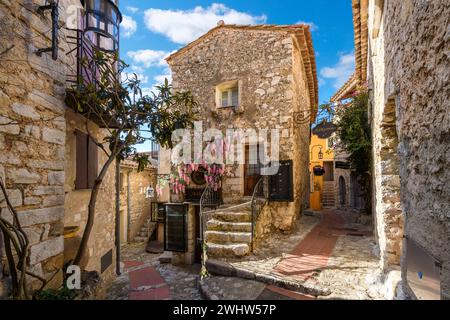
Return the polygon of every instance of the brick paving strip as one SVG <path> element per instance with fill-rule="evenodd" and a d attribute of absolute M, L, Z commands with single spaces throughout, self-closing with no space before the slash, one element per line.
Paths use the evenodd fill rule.
<path fill-rule="evenodd" d="M 327 266 L 330 257 L 336 245 L 338 238 L 343 234 L 338 230 L 343 228 L 344 223 L 342 218 L 332 211 L 325 211 L 321 222 L 310 232 L 306 236 L 295 248 L 292 252 L 281 259 L 275 267 L 273 271 L 278 274 L 290 276 L 301 281 L 305 281 L 310 277 L 318 270 Z"/>
<path fill-rule="evenodd" d="M 125 261 L 124 265 L 126 269 L 130 269 L 128 273 L 130 281 L 129 293 L 128 296 L 129 300 L 166 300 L 170 298 L 170 292 L 169 287 L 159 273 L 154 267 L 148 266 L 141 262 L 135 261 Z"/>
<path fill-rule="evenodd" d="M 354 219 L 360 215 L 350 211 L 331 210 L 302 217 L 299 221 L 296 229 L 292 234 L 278 236 L 273 239 L 266 240 L 255 253 L 242 259 L 208 260 L 208 269 L 212 275 L 220 275 L 200 282 L 200 286 L 210 290 L 209 294 L 204 297 L 216 296 L 220 299 L 226 295 L 217 294 L 214 289 L 224 283 L 224 279 L 233 276 L 236 282 L 249 283 L 255 281 L 265 284 L 257 294 L 250 292 L 242 292 L 241 297 L 249 299 L 291 299 L 300 300 L 323 299 L 378 299 L 383 298 L 378 281 L 379 264 L 377 256 L 373 252 L 373 237 L 368 230 L 372 227 L 361 224 Z M 232 299 L 239 299 L 239 293 Z"/>

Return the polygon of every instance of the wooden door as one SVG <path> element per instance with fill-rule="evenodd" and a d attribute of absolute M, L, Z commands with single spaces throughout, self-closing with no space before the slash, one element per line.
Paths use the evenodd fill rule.
<path fill-rule="evenodd" d="M 244 177 L 244 196 L 252 196 L 255 187 L 260 178 L 260 167 L 258 157 L 259 149 L 256 155 L 249 153 L 251 149 L 249 145 L 246 145 L 245 150 L 245 154 Z M 256 160 L 257 164 L 254 164 Z M 250 163 L 251 161 L 252 159 L 252 163 Z"/>

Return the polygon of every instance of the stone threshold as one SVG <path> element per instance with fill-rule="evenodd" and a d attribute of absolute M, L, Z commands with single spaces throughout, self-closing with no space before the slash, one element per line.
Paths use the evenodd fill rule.
<path fill-rule="evenodd" d="M 317 297 L 322 296 L 327 296 L 331 295 L 331 291 L 329 289 L 302 283 L 285 279 L 274 274 L 268 274 L 256 273 L 252 271 L 234 267 L 234 266 L 226 262 L 212 259 L 209 259 L 206 264 L 208 272 L 214 275 L 233 277 L 249 280 L 253 280 L 270 285 L 297 292 L 307 295 Z M 202 293 L 204 289 L 202 287 L 202 281 L 199 281 L 199 288 Z M 208 299 L 208 294 L 205 294 L 205 299 Z"/>

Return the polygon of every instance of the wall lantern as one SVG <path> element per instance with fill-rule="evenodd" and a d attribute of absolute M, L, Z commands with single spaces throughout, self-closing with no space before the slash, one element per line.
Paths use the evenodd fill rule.
<path fill-rule="evenodd" d="M 118 52 L 119 48 L 119 28 L 122 21 L 122 15 L 118 7 L 118 0 L 82 0 L 85 12 L 83 19 L 84 26 L 83 31 L 83 36 L 91 42 L 98 50 L 110 53 Z"/>
<path fill-rule="evenodd" d="M 322 147 L 319 151 L 318 155 L 318 159 L 321 160 L 323 159 L 324 155 L 322 151 Z"/>
<path fill-rule="evenodd" d="M 58 58 L 58 36 L 59 24 L 58 26 L 59 12 L 58 8 L 59 2 L 55 0 L 50 0 L 52 1 L 48 1 L 46 5 L 40 6 L 37 8 L 37 12 L 44 16 L 45 11 L 51 10 L 52 26 L 52 43 L 51 47 L 39 49 L 35 52 L 38 56 L 42 56 L 43 53 L 50 52 L 52 53 L 52 59 L 56 61 Z"/>

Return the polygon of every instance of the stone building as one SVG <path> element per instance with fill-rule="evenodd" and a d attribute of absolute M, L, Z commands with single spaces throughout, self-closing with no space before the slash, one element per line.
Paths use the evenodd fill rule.
<path fill-rule="evenodd" d="M 142 172 L 138 172 L 136 162 L 130 160 L 126 160 L 120 163 L 121 168 L 120 173 L 120 193 L 121 237 L 121 243 L 123 244 L 134 241 L 146 241 L 155 228 L 155 224 L 151 222 L 151 205 L 156 199 L 157 168 L 154 166 L 147 166 Z"/>
<path fill-rule="evenodd" d="M 313 134 L 311 139 L 310 148 L 310 195 L 310 207 L 312 210 L 319 211 L 325 208 L 333 208 L 337 206 L 335 191 L 336 187 L 335 184 L 335 169 L 334 152 L 331 137 L 326 139 L 322 138 L 315 134 Z"/>
<path fill-rule="evenodd" d="M 74 257 L 74 239 L 82 233 L 86 218 L 88 201 L 93 180 L 105 161 L 105 156 L 93 141 L 102 141 L 104 130 L 74 111 L 65 104 L 65 93 L 70 84 L 68 80 L 78 75 L 77 70 L 79 62 L 70 37 L 79 36 L 69 28 L 80 28 L 80 7 L 85 1 L 73 0 L 59 1 L 59 20 L 55 22 L 60 26 L 57 35 L 52 35 L 52 18 L 48 11 L 40 12 L 38 8 L 44 1 L 17 1 L 1 0 L 0 8 L 0 174 L 6 184 L 9 196 L 18 212 L 20 220 L 30 240 L 30 269 L 48 279 L 59 270 L 49 287 L 61 286 L 63 263 Z M 114 195 L 116 178 L 113 165 L 107 174 L 101 188 L 97 205 L 97 214 L 91 239 L 88 244 L 88 256 L 82 261 L 87 270 L 99 272 L 106 283 L 115 276 L 115 247 L 114 243 L 115 209 Z M 38 55 L 36 50 L 51 47 L 54 36 L 58 36 L 57 54 L 48 51 Z M 2 217 L 9 217 L 9 212 L 1 201 Z M 1 255 L 1 265 L 5 261 Z M 0 284 L 4 275 L 0 274 Z"/>
<path fill-rule="evenodd" d="M 419 299 L 450 299 L 450 175 L 445 169 L 449 164 L 449 98 L 450 43 L 448 20 L 450 13 L 450 4 L 445 0 L 427 1 L 352 0 L 355 30 L 356 81 L 360 83 L 368 82 L 370 97 L 370 117 L 373 141 L 373 203 L 376 230 L 382 269 L 388 271 L 400 265 L 404 291 L 412 297 Z"/>
<path fill-rule="evenodd" d="M 272 26 L 268 25 L 252 26 L 227 25 L 220 24 L 195 41 L 166 58 L 173 74 L 173 86 L 176 91 L 188 90 L 192 92 L 197 102 L 204 130 L 213 128 L 222 132 L 224 137 L 228 128 L 248 130 L 279 129 L 280 133 L 279 148 L 279 160 L 287 167 L 285 179 L 282 186 L 290 196 L 283 195 L 271 187 L 271 192 L 274 199 L 279 195 L 279 201 L 270 201 L 261 215 L 255 230 L 256 236 L 260 236 L 273 230 L 289 231 L 309 201 L 309 165 L 310 117 L 314 119 L 318 103 L 318 93 L 315 59 L 309 27 L 305 25 L 283 26 Z M 259 164 L 252 165 L 250 148 L 268 148 L 261 140 L 242 137 L 238 142 L 238 148 L 245 158 L 245 164 L 239 163 L 226 166 L 227 174 L 223 177 L 221 185 L 221 196 L 225 205 L 238 205 L 251 200 L 255 187 L 261 176 Z M 211 227 L 207 232 L 210 253 L 238 255 L 247 254 L 252 241 L 250 231 L 251 215 L 244 206 L 241 213 L 243 221 L 233 221 L 249 225 L 237 233 L 236 225 L 226 232 L 219 227 Z M 270 156 L 270 148 L 267 152 Z"/>

